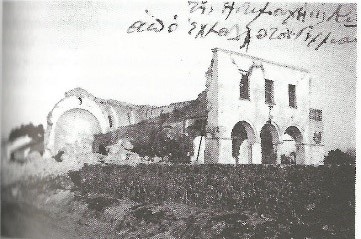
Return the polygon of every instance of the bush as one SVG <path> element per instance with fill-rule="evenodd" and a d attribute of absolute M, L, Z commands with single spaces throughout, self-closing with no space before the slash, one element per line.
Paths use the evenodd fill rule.
<path fill-rule="evenodd" d="M 337 150 L 333 150 L 329 151 L 327 156 L 325 156 L 324 163 L 326 165 L 355 165 L 357 159 L 349 154 L 343 152 L 339 149 L 335 149 Z"/>
<path fill-rule="evenodd" d="M 43 140 L 44 138 L 44 129 L 42 124 L 35 126 L 32 123 L 25 125 L 22 125 L 18 128 L 12 129 L 9 135 L 9 141 L 14 141 L 15 139 L 26 135 L 32 138 L 33 138 L 34 141 L 38 142 Z"/>
<path fill-rule="evenodd" d="M 153 124 L 144 124 L 132 129 L 139 131 L 139 133 L 133 132 L 128 134 L 134 136 L 129 140 L 134 146 L 132 151 L 138 154 L 142 157 L 146 156 L 151 157 L 156 157 L 154 156 L 163 157 L 168 157 L 171 163 L 190 163 L 190 153 L 193 149 L 193 143 L 190 137 L 180 134 L 176 132 L 171 128 L 162 127 L 161 125 Z"/>
<path fill-rule="evenodd" d="M 297 165 L 292 166 L 264 165 L 202 165 L 193 166 L 185 165 L 140 165 L 136 167 L 112 165 L 105 166 L 89 165 L 82 168 L 80 172 L 83 193 L 106 193 L 119 198 L 128 198 L 141 203 L 159 203 L 170 201 L 207 208 L 214 207 L 230 210 L 253 211 L 275 219 L 279 225 L 291 225 L 296 234 L 300 231 L 313 230 L 318 233 L 327 234 L 326 238 L 332 237 L 332 233 L 341 233 L 348 235 L 344 238 L 352 237 L 354 229 L 355 197 L 355 167 L 347 165 L 341 166 L 321 166 L 317 167 Z M 80 179 L 75 178 L 78 184 Z M 327 232 L 323 228 L 329 228 Z"/>

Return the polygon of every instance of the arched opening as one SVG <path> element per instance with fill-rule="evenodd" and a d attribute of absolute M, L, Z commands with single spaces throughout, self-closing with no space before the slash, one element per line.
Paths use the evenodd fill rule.
<path fill-rule="evenodd" d="M 89 119 L 91 118 L 90 122 L 94 122 L 95 126 L 89 127 L 98 129 L 93 131 L 98 134 L 100 133 L 104 134 L 110 130 L 106 112 L 98 103 L 94 101 L 94 97 L 90 96 L 85 96 L 83 92 L 79 92 L 75 92 L 66 93 L 66 97 L 57 103 L 52 110 L 48 115 L 47 120 L 47 128 L 45 133 L 44 142 L 45 154 L 48 156 L 53 156 L 57 154 L 59 150 L 59 147 L 64 147 L 63 143 L 70 140 L 59 140 L 59 136 L 61 139 L 64 132 L 68 130 L 64 129 L 55 128 L 64 124 L 62 123 L 58 123 L 58 120 L 64 121 L 65 115 L 71 115 L 70 113 L 75 111 L 82 112 L 86 111 Z M 79 124 L 80 126 L 73 129 L 76 133 L 78 129 L 80 130 L 84 127 L 88 127 L 87 124 Z M 113 121 L 113 127 L 117 127 L 114 119 Z M 71 120 L 65 120 L 69 125 Z M 71 135 L 71 132 L 68 132 L 68 135 Z M 76 121 L 80 120 L 75 117 Z M 71 91 L 78 91 L 75 89 Z M 79 96 L 81 100 L 80 103 Z M 98 132 L 99 127 L 100 131 Z M 72 139 L 71 141 L 74 143 Z"/>
<path fill-rule="evenodd" d="M 260 135 L 261 139 L 262 162 L 264 164 L 276 164 L 277 162 L 277 147 L 279 143 L 279 136 L 277 130 L 275 126 L 271 124 L 266 124 L 262 127 Z"/>
<path fill-rule="evenodd" d="M 240 121 L 242 122 L 239 122 L 233 127 L 231 135 L 232 143 L 232 156 L 235 160 L 235 163 L 238 164 L 240 163 L 245 164 L 252 163 L 252 144 L 254 143 L 255 139 L 255 134 L 250 124 L 244 121 Z"/>
<path fill-rule="evenodd" d="M 113 121 L 111 116 L 109 115 L 108 114 L 109 127 L 112 128 L 113 126 Z"/>
<path fill-rule="evenodd" d="M 55 125 L 54 134 L 54 144 L 55 154 L 61 150 L 70 153 L 87 153 L 92 152 L 92 143 L 94 138 L 94 134 L 98 134 L 101 133 L 101 128 L 99 123 L 96 117 L 88 111 L 83 109 L 79 109 L 75 108 L 67 111 L 60 116 Z"/>
<path fill-rule="evenodd" d="M 103 108 L 106 110 L 108 120 L 109 128 L 112 129 L 117 129 L 119 126 L 119 117 L 117 111 L 115 109 L 112 105 L 107 105 Z"/>
<path fill-rule="evenodd" d="M 281 136 L 282 143 L 279 148 L 281 157 L 281 164 L 295 164 L 296 162 L 295 154 L 296 150 L 296 143 L 295 141 L 289 134 L 285 133 Z"/>
<path fill-rule="evenodd" d="M 304 162 L 305 153 L 304 150 L 303 137 L 301 132 L 298 128 L 294 126 L 289 126 L 285 131 L 283 137 L 282 154 L 287 163 L 296 164 L 303 164 Z"/>

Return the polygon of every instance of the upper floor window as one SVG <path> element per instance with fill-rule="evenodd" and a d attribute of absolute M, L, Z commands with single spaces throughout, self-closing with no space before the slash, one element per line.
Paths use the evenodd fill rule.
<path fill-rule="evenodd" d="M 309 112 L 309 118 L 316 121 L 322 121 L 322 110 L 316 109 L 311 108 Z"/>
<path fill-rule="evenodd" d="M 265 82 L 265 103 L 270 104 L 274 104 L 274 82 L 271 80 L 266 79 Z"/>
<path fill-rule="evenodd" d="M 113 125 L 111 116 L 109 115 L 108 114 L 108 119 L 110 128 L 112 128 Z"/>
<path fill-rule="evenodd" d="M 240 83 L 240 98 L 243 99 L 248 99 L 249 101 L 250 97 L 249 86 L 249 81 L 248 74 L 242 74 L 242 77 Z"/>
<path fill-rule="evenodd" d="M 296 98 L 296 86 L 291 84 L 289 84 L 288 87 L 289 102 L 289 106 L 295 108 L 297 107 Z"/>

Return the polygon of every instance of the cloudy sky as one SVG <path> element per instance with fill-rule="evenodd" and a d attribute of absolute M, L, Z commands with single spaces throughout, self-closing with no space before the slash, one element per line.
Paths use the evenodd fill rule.
<path fill-rule="evenodd" d="M 3 64 L 2 101 L 2 136 L 7 135 L 12 128 L 29 122 L 46 124 L 46 116 L 56 103 L 64 97 L 64 92 L 76 87 L 81 87 L 98 97 L 115 99 L 137 104 L 163 105 L 168 103 L 193 99 L 206 87 L 204 74 L 209 65 L 212 54 L 211 49 L 217 47 L 246 53 L 240 46 L 246 34 L 240 36 L 240 41 L 226 39 L 234 36 L 221 37 L 211 33 L 205 37 L 196 37 L 202 24 L 209 24 L 205 30 L 218 21 L 215 31 L 223 27 L 232 28 L 233 35 L 237 26 L 244 33 L 246 25 L 258 14 L 245 14 L 245 12 L 261 8 L 266 4 L 256 3 L 235 6 L 234 10 L 226 21 L 227 11 L 222 14 L 222 4 L 218 2 L 206 7 L 203 15 L 201 9 L 191 12 L 187 1 L 162 1 L 141 1 L 93 2 L 79 1 L 66 1 L 56 2 L 34 1 L 5 2 L 3 6 Z M 312 107 L 322 109 L 324 117 L 326 149 L 355 147 L 356 83 L 356 42 L 340 44 L 347 36 L 350 42 L 356 37 L 355 19 L 356 13 L 356 5 L 342 5 L 337 14 L 346 16 L 342 17 L 332 14 L 338 9 L 338 4 L 278 4 L 272 3 L 266 8 L 273 11 L 273 15 L 262 15 L 249 25 L 251 32 L 251 42 L 248 48 L 247 54 L 308 69 L 315 77 L 311 93 Z M 156 19 L 161 19 L 166 27 L 160 32 L 150 31 L 127 33 L 128 27 L 138 20 L 146 22 L 146 26 L 156 23 Z M 280 10 L 275 14 L 274 9 L 293 10 L 301 7 L 307 10 L 305 19 L 297 19 L 297 13 L 286 20 L 288 10 L 283 16 Z M 272 38 L 287 30 L 296 33 L 285 39 L 268 39 L 274 30 Z M 178 28 L 169 34 L 168 28 L 171 23 L 177 23 Z M 326 36 L 331 33 L 326 43 L 316 50 L 317 46 Z M 313 27 L 308 28 L 296 39 L 295 35 L 308 25 Z M 305 41 L 307 31 L 313 36 Z M 321 34 L 314 41 L 308 44 L 317 34 Z"/>

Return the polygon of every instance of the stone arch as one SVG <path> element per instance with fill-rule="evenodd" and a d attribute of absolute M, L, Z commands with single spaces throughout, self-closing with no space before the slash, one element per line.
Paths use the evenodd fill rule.
<path fill-rule="evenodd" d="M 240 121 L 235 124 L 235 125 L 232 130 L 231 134 L 232 144 L 232 156 L 235 160 L 236 164 L 241 163 L 252 163 L 252 146 L 256 141 L 256 136 L 255 131 L 251 125 L 248 122 L 244 121 Z"/>
<path fill-rule="evenodd" d="M 115 129 L 119 128 L 119 121 L 120 123 L 119 117 L 115 109 L 112 105 L 106 105 L 105 108 L 107 113 L 109 128 L 111 129 Z"/>
<path fill-rule="evenodd" d="M 262 62 L 258 61 L 252 61 L 252 63 L 249 68 L 248 71 L 250 75 L 251 75 L 254 69 L 261 69 L 261 70 L 264 75 L 264 68 Z"/>
<path fill-rule="evenodd" d="M 277 126 L 271 123 L 266 123 L 262 128 L 260 133 L 261 143 L 262 163 L 265 164 L 276 164 L 277 162 L 277 155 L 278 145 L 281 143 L 280 138 L 278 131 Z"/>
<path fill-rule="evenodd" d="M 73 108 L 63 113 L 59 118 L 57 122 L 54 126 L 53 136 L 54 138 L 54 146 L 53 148 L 55 153 L 62 151 L 73 154 L 76 153 L 87 153 L 92 152 L 92 147 L 94 139 L 94 135 L 101 133 L 100 125 L 98 119 L 91 113 L 88 110 L 76 108 Z"/>
<path fill-rule="evenodd" d="M 286 131 L 283 133 L 288 135 L 294 140 L 296 148 L 294 153 L 294 157 L 295 161 L 294 163 L 299 164 L 303 164 L 305 160 L 305 154 L 304 139 L 301 130 L 296 126 L 290 126 L 285 130 Z"/>
<path fill-rule="evenodd" d="M 96 118 L 99 123 L 100 128 L 101 132 L 99 133 L 105 133 L 109 131 L 109 123 L 106 112 L 104 112 L 98 104 L 94 100 L 94 98 L 87 96 L 82 95 L 84 94 L 77 94 L 67 95 L 66 93 L 66 97 L 57 103 L 53 109 L 49 114 L 47 120 L 47 128 L 45 136 L 45 149 L 49 155 L 47 156 L 51 156 L 56 154 L 54 146 L 55 146 L 54 141 L 55 140 L 54 135 L 57 122 L 61 116 L 65 113 L 70 110 L 75 109 L 85 110 L 89 112 Z"/>

